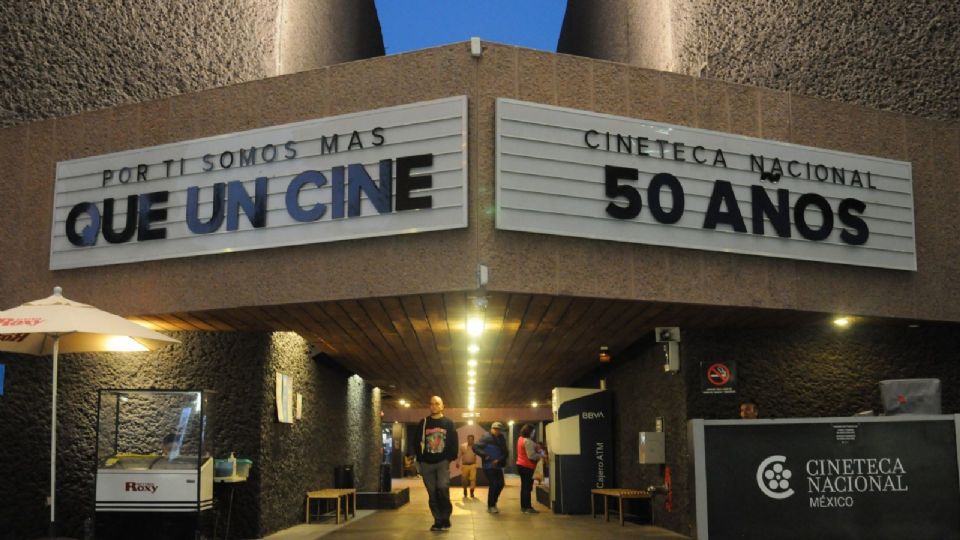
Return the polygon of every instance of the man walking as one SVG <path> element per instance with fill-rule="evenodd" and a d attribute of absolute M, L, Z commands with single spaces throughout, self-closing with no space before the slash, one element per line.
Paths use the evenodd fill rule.
<path fill-rule="evenodd" d="M 488 513 L 500 513 L 497 504 L 500 494 L 504 487 L 504 475 L 503 470 L 508 455 L 506 441 L 503 433 L 504 427 L 501 422 L 494 422 L 491 427 L 490 432 L 482 437 L 478 443 L 474 445 L 474 452 L 482 458 L 482 466 L 489 483 L 488 496 Z"/>
<path fill-rule="evenodd" d="M 442 400 L 438 395 L 430 398 L 430 415 L 421 422 L 421 440 L 418 446 L 417 457 L 425 486 L 428 492 L 430 510 L 434 518 L 434 524 L 430 527 L 431 531 L 445 530 L 451 528 L 450 517 L 453 508 L 449 495 L 450 476 L 449 471 L 449 463 L 456 459 L 459 445 L 457 433 L 454 423 L 443 415 L 444 406 Z"/>
<path fill-rule="evenodd" d="M 458 465 L 460 469 L 463 489 L 464 499 L 467 498 L 468 483 L 469 485 L 469 494 L 470 498 L 474 498 L 474 492 L 476 487 L 477 471 L 477 455 L 474 453 L 473 448 L 475 441 L 474 435 L 468 435 L 467 442 L 461 444 L 459 448 Z"/>

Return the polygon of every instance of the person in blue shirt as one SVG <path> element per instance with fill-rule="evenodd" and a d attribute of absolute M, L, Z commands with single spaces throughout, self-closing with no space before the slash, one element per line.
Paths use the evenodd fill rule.
<path fill-rule="evenodd" d="M 488 434 L 484 435 L 473 447 L 474 453 L 481 457 L 483 470 L 489 482 L 488 495 L 488 513 L 499 513 L 497 506 L 498 499 L 504 487 L 504 477 L 503 468 L 505 467 L 508 454 L 506 439 L 503 433 L 504 425 L 498 421 L 493 423 Z"/>

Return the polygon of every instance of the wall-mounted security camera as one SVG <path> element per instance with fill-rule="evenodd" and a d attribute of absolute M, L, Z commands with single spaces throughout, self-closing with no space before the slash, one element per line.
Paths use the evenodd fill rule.
<path fill-rule="evenodd" d="M 680 342 L 680 331 L 679 327 L 655 327 L 655 334 L 656 342 Z"/>

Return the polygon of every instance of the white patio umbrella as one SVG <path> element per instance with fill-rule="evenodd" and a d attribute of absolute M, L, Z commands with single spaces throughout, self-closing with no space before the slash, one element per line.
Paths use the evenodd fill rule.
<path fill-rule="evenodd" d="M 52 392 L 50 487 L 50 533 L 54 535 L 55 524 L 56 442 L 58 354 L 62 352 L 69 353 L 118 351 L 140 351 L 153 350 L 179 341 L 136 324 L 121 317 L 63 297 L 60 287 L 55 287 L 53 296 L 26 303 L 20 306 L 0 312 L 0 351 L 42 356 L 53 355 Z"/>

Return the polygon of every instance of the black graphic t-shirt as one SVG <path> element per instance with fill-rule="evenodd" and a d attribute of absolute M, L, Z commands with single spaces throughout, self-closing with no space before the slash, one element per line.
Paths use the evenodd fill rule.
<path fill-rule="evenodd" d="M 429 417 L 420 425 L 424 429 L 422 453 L 418 452 L 418 460 L 425 463 L 438 463 L 443 460 L 452 461 L 456 459 L 459 445 L 457 434 L 454 423 L 445 417 L 437 419 Z"/>

